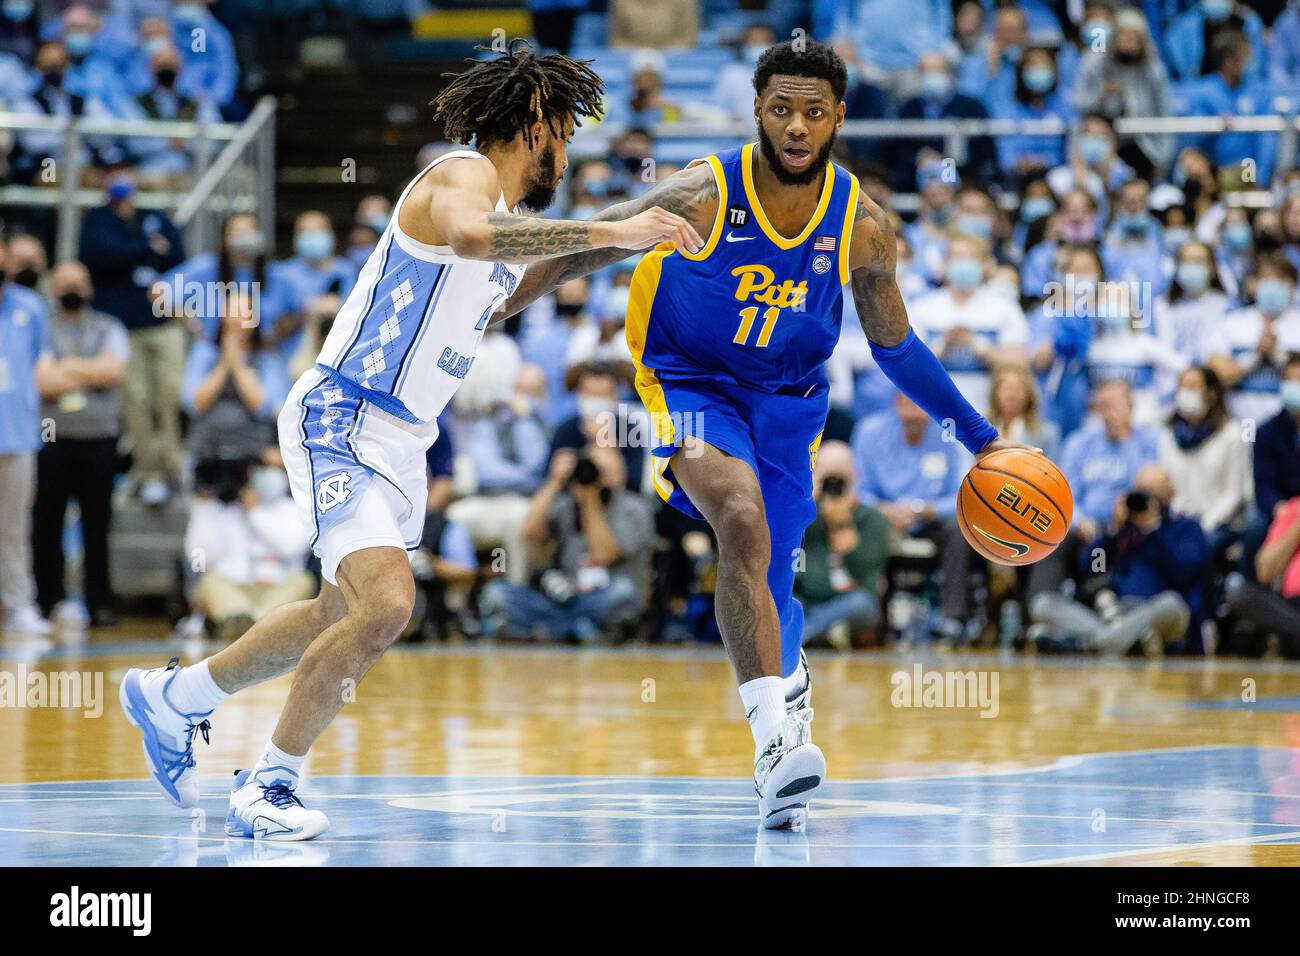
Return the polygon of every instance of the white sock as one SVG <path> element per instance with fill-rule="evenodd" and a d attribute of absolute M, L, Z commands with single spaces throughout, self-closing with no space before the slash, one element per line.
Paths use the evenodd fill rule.
<path fill-rule="evenodd" d="M 250 777 L 257 777 L 261 771 L 273 768 L 283 768 L 288 774 L 279 773 L 273 774 L 274 780 L 267 779 L 266 783 L 282 782 L 295 789 L 299 780 L 301 769 L 306 759 L 306 755 L 291 755 L 277 747 L 272 740 L 268 739 L 265 749 L 254 766 Z"/>
<path fill-rule="evenodd" d="M 784 722 L 786 714 L 785 700 L 782 690 L 782 678 L 775 676 L 766 676 L 741 684 L 739 690 L 757 749 L 765 746 Z"/>
<path fill-rule="evenodd" d="M 168 689 L 167 696 L 174 707 L 186 714 L 209 713 L 220 703 L 230 696 L 217 685 L 210 674 L 208 659 L 197 664 L 182 668 L 179 673 L 172 681 Z"/>
<path fill-rule="evenodd" d="M 800 694 L 806 689 L 809 677 L 807 669 L 804 665 L 804 660 L 801 656 L 794 672 L 787 677 L 782 677 L 782 689 L 785 700 L 789 701 Z"/>

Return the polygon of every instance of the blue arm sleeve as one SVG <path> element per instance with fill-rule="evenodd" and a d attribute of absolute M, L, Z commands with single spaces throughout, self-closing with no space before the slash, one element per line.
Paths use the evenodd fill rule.
<path fill-rule="evenodd" d="M 871 351 L 879 367 L 895 386 L 939 423 L 951 420 L 954 424 L 956 437 L 973 455 L 999 436 L 994 426 L 975 410 L 959 391 L 930 349 L 910 329 L 906 337 L 898 346 L 886 347 L 871 342 Z"/>

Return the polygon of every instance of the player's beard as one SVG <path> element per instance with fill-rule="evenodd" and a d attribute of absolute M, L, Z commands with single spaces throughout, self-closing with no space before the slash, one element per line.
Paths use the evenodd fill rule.
<path fill-rule="evenodd" d="M 783 164 L 772 141 L 760 122 L 758 126 L 758 133 L 760 148 L 763 154 L 779 183 L 788 186 L 804 186 L 815 182 L 827 165 L 837 134 L 833 131 L 827 141 L 806 169 L 797 173 L 790 172 Z"/>
<path fill-rule="evenodd" d="M 559 184 L 559 180 L 555 173 L 555 152 L 553 146 L 549 145 L 541 153 L 524 196 L 520 200 L 530 211 L 540 213 L 551 205 Z"/>

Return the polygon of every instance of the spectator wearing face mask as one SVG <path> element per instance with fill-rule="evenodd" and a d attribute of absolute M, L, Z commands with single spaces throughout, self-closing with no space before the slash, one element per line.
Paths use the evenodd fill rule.
<path fill-rule="evenodd" d="M 239 292 L 254 298 L 256 313 L 266 328 L 274 329 L 287 306 L 287 290 L 278 273 L 270 268 L 266 238 L 256 217 L 250 213 L 234 213 L 221 226 L 221 245 L 218 252 L 204 252 L 190 258 L 159 279 L 153 290 L 157 307 L 166 314 L 184 322 L 195 336 L 211 340 L 216 338 L 220 324 L 220 306 L 226 291 Z"/>
<path fill-rule="evenodd" d="M 208 97 L 223 111 L 231 107 L 236 97 L 239 73 L 233 38 L 228 28 L 209 11 L 211 0 L 183 0 L 174 4 L 172 11 L 173 44 L 182 54 L 184 62 L 182 71 L 193 85 L 192 89 L 205 91 Z M 201 46 L 193 42 L 197 31 L 201 31 L 204 42 Z"/>
<path fill-rule="evenodd" d="M 626 476 L 623 482 L 632 490 L 640 491 L 643 486 L 646 457 L 645 450 L 651 438 L 649 421 L 640 404 L 623 400 L 620 389 L 626 386 L 627 379 L 618 367 L 602 363 L 586 363 L 570 367 L 565 383 L 576 396 L 577 414 L 556 427 L 551 442 L 552 457 L 562 449 L 578 450 L 594 443 L 619 447 L 624 459 Z"/>
<path fill-rule="evenodd" d="M 919 89 L 916 95 L 902 102 L 897 112 L 899 119 L 988 119 L 988 109 L 980 99 L 958 91 L 952 68 L 945 56 L 937 50 L 923 53 L 918 63 Z M 899 139 L 892 142 L 889 166 L 904 176 L 906 171 L 917 167 L 920 150 L 927 149 L 937 156 L 944 156 L 944 144 L 941 138 L 925 139 Z M 968 151 L 964 167 L 975 180 L 992 181 L 997 175 L 996 147 L 991 137 L 981 136 L 968 139 Z M 903 189 L 910 184 L 895 177 L 895 185 Z"/>
<path fill-rule="evenodd" d="M 189 566 L 200 568 L 192 594 L 194 608 L 205 616 L 217 640 L 235 640 L 263 615 L 285 604 L 310 598 L 316 591 L 316 581 L 305 568 L 310 534 L 288 493 L 288 481 L 274 451 L 264 458 L 240 459 L 227 463 L 222 470 L 228 471 L 210 491 L 202 474 L 183 541 Z M 208 463 L 201 463 L 201 472 L 210 470 Z"/>
<path fill-rule="evenodd" d="M 12 55 L 17 61 L 26 62 L 31 60 L 38 41 L 38 19 L 34 0 L 5 0 L 0 5 L 0 57 Z"/>
<path fill-rule="evenodd" d="M 588 310 L 590 283 L 589 277 L 578 277 L 558 287 L 553 294 L 554 314 L 550 319 L 534 318 L 534 310 L 542 311 L 543 306 L 533 305 L 527 313 L 520 345 L 523 360 L 537 365 L 543 370 L 547 400 L 538 410 L 546 427 L 551 430 L 570 418 L 576 410 L 576 400 L 565 384 L 570 343 L 577 331 L 596 321 Z"/>
<path fill-rule="evenodd" d="M 140 209 L 134 204 L 135 182 L 131 176 L 118 172 L 107 179 L 107 204 L 88 211 L 83 218 L 78 259 L 90 270 L 97 308 L 124 323 L 131 339 L 131 359 L 123 389 L 123 409 L 133 462 L 128 486 L 148 505 L 162 505 L 179 486 L 182 451 L 180 429 L 180 388 L 185 359 L 185 327 L 164 309 L 155 309 L 154 286 L 160 275 L 171 270 L 185 259 L 181 234 L 164 212 Z"/>
<path fill-rule="evenodd" d="M 4 630 L 10 634 L 43 635 L 51 629 L 36 608 L 30 542 L 31 511 L 36 489 L 36 454 L 43 444 L 36 375 L 48 342 L 47 310 L 43 299 L 31 290 L 6 282 L 0 284 L 0 604 L 4 613 Z M 0 259 L 6 251 L 5 239 L 0 232 Z"/>
<path fill-rule="evenodd" d="M 60 35 L 70 60 L 64 80 L 68 92 L 85 97 L 97 96 L 114 114 L 126 93 L 121 68 L 115 57 L 109 33 L 104 30 L 103 20 L 88 7 L 80 4 L 74 4 L 66 9 L 62 17 Z"/>
<path fill-rule="evenodd" d="M 725 65 L 718 76 L 718 81 L 713 94 L 713 104 L 723 112 L 732 123 L 747 122 L 752 119 L 754 98 L 753 75 L 758 59 L 765 50 L 776 42 L 775 32 L 770 25 L 759 23 L 750 23 L 745 28 L 740 40 L 739 61 Z"/>
<path fill-rule="evenodd" d="M 1240 33 L 1224 33 L 1210 41 L 1212 73 L 1191 83 L 1186 95 L 1187 115 L 1270 115 L 1274 113 L 1273 96 L 1266 81 L 1257 75 L 1252 64 L 1263 59 L 1261 42 L 1253 43 Z M 1197 146 L 1203 149 L 1214 163 L 1241 184 L 1269 183 L 1276 154 L 1277 133 L 1230 130 L 1216 134 L 1184 134 L 1179 141 L 1185 146 Z M 1252 58 L 1252 50 L 1261 52 Z"/>
<path fill-rule="evenodd" d="M 1111 123 L 1103 116 L 1095 114 L 1085 117 L 1081 126 L 1071 138 L 1068 162 L 1053 168 L 1045 175 L 1048 183 L 1055 195 L 1063 195 L 1074 189 L 1084 189 L 1098 201 L 1100 215 L 1104 218 L 1108 215 L 1107 196 L 1119 190 L 1123 184 L 1133 178 L 1133 170 L 1116 155 L 1116 136 Z"/>
<path fill-rule="evenodd" d="M 112 118 L 114 105 L 121 101 L 111 99 L 113 87 L 89 85 L 75 80 L 70 55 L 63 41 L 42 43 L 37 52 L 30 87 L 26 85 L 12 100 L 14 111 L 34 116 L 104 120 Z M 24 130 L 17 135 L 18 148 L 12 162 L 15 179 L 24 183 L 48 183 L 53 164 L 63 160 L 63 136 L 58 131 Z M 82 163 L 100 165 L 120 159 L 120 149 L 109 139 L 99 135 L 83 138 L 78 156 Z"/>
<path fill-rule="evenodd" d="M 1099 114 L 1112 121 L 1125 117 L 1165 116 L 1171 114 L 1169 80 L 1166 69 L 1151 40 L 1147 22 L 1142 13 L 1134 9 L 1116 10 L 1114 32 L 1106 50 L 1100 54 L 1083 58 L 1074 95 L 1074 105 L 1079 112 Z M 1171 158 L 1172 136 L 1144 133 L 1119 138 L 1118 153 L 1142 178 L 1150 178 L 1157 168 L 1164 168 Z"/>
<path fill-rule="evenodd" d="M 133 120 L 160 120 L 186 122 L 213 123 L 220 121 L 220 113 L 210 99 L 192 97 L 182 92 L 178 81 L 182 67 L 182 57 L 174 47 L 166 46 L 155 51 L 148 57 L 151 85 L 146 89 L 123 100 L 119 108 L 121 118 Z M 192 147 L 180 140 L 148 137 L 136 137 L 129 140 L 127 146 L 138 174 L 162 185 L 191 172 L 193 167 Z"/>
<path fill-rule="evenodd" d="M 1159 460 L 1170 476 L 1174 491 L 1172 505 L 1175 511 L 1198 520 L 1210 541 L 1212 553 L 1218 554 L 1235 538 L 1234 523 L 1248 512 L 1252 493 L 1248 444 L 1242 440 L 1241 423 L 1231 417 L 1225 404 L 1222 384 L 1213 370 L 1205 366 L 1195 366 L 1182 373 L 1174 402 L 1174 410 L 1160 434 Z"/>
<path fill-rule="evenodd" d="M 1168 286 L 1164 232 L 1161 222 L 1149 209 L 1151 189 L 1144 180 L 1132 179 L 1120 188 L 1111 224 L 1103 239 L 1102 252 L 1109 278 L 1142 286 L 1154 294 L 1162 293 Z"/>
<path fill-rule="evenodd" d="M 598 308 L 594 309 L 597 321 L 585 323 L 575 328 L 569 342 L 565 360 L 569 367 L 588 362 L 617 366 L 628 380 L 634 373 L 631 355 L 625 335 L 625 319 L 630 291 L 631 271 L 621 268 L 616 274 L 614 283 L 608 287 Z"/>
<path fill-rule="evenodd" d="M 1087 354 L 1093 337 L 1098 293 L 1105 275 L 1101 259 L 1096 248 L 1088 246 L 1071 246 L 1064 249 L 1060 277 L 1050 289 L 1051 293 L 1029 313 L 1030 340 L 1028 344 L 1029 367 L 1043 393 L 1047 417 L 1058 425 L 1063 436 L 1068 436 L 1083 424 L 1088 405 Z"/>
<path fill-rule="evenodd" d="M 916 172 L 916 182 L 920 198 L 920 205 L 916 219 L 902 230 L 912 252 L 913 271 L 927 282 L 936 285 L 940 284 L 947 251 L 947 241 L 955 208 L 955 196 L 961 181 L 955 170 L 932 156 L 929 160 L 923 159 Z"/>
<path fill-rule="evenodd" d="M 459 482 L 465 496 L 450 506 L 447 517 L 466 528 L 478 549 L 503 546 L 506 557 L 505 571 L 508 579 L 523 585 L 527 579 L 526 547 L 520 531 L 530 497 L 542 483 L 550 456 L 549 440 L 536 409 L 535 397 L 545 386 L 541 368 L 523 364 L 505 401 L 456 405 L 455 444 L 466 451 L 464 457 L 470 477 Z"/>
<path fill-rule="evenodd" d="M 1044 178 L 1039 177 L 1028 180 L 1022 191 L 1019 212 L 1012 233 L 1009 250 L 1009 257 L 1012 262 L 1023 263 L 1025 256 L 1045 239 L 1051 219 L 1056 210 L 1056 198 Z M 1017 284 L 1017 296 L 1020 289 Z"/>
<path fill-rule="evenodd" d="M 348 259 L 335 255 L 335 235 L 329 217 L 323 212 L 312 210 L 299 214 L 294 224 L 294 256 L 275 264 L 272 269 L 276 280 L 284 285 L 285 312 L 275 327 L 268 330 L 269 339 L 279 347 L 285 356 L 292 355 L 302 344 L 302 322 L 318 297 L 328 295 L 346 299 L 356 281 L 358 271 Z"/>
<path fill-rule="evenodd" d="M 1060 207 L 1051 217 L 1043 240 L 1028 251 L 1021 266 L 1021 293 L 1026 299 L 1041 300 L 1049 293 L 1049 284 L 1063 267 L 1061 260 L 1068 248 L 1079 246 L 1096 247 L 1099 237 L 1097 201 L 1084 190 L 1073 190 L 1062 197 Z"/>
<path fill-rule="evenodd" d="M 42 399 L 42 420 L 53 423 L 55 440 L 44 443 L 38 456 L 37 491 L 33 519 L 33 552 L 38 603 L 43 614 L 71 624 L 84 624 L 86 611 L 93 626 L 112 625 L 114 618 L 108 543 L 113 482 L 118 469 L 117 443 L 119 430 L 120 386 L 126 375 L 130 354 L 127 332 L 118 319 L 90 308 L 93 294 L 89 273 L 80 262 L 64 262 L 55 267 L 50 278 L 49 294 L 53 304 L 46 360 L 37 368 L 37 383 Z M 84 608 L 68 600 L 65 589 L 64 526 L 68 503 L 76 500 L 80 517 Z"/>
<path fill-rule="evenodd" d="M 350 237 L 346 255 L 358 271 L 362 268 L 387 228 L 392 214 L 392 203 L 384 194 L 372 194 L 360 200 L 354 213 L 353 224 L 353 232 Z M 356 241 L 358 236 L 365 236 L 365 242 Z M 357 233 L 358 228 L 366 232 Z"/>
<path fill-rule="evenodd" d="M 1178 250 L 1174 275 L 1167 293 L 1156 300 L 1154 318 L 1156 334 L 1173 350 L 1195 364 L 1209 363 L 1219 368 L 1225 367 L 1229 350 L 1224 334 L 1230 301 L 1218 276 L 1211 249 L 1205 243 L 1185 242 Z"/>
<path fill-rule="evenodd" d="M 978 238 L 957 234 L 949 241 L 949 256 L 944 287 L 917 300 L 911 311 L 912 321 L 921 337 L 926 340 L 965 397 L 978 409 L 987 408 L 990 369 L 1000 361 L 1024 361 L 1030 331 L 1018 304 L 998 295 L 986 287 L 985 279 L 992 267 L 986 244 Z"/>
<path fill-rule="evenodd" d="M 1229 0 L 1199 0 L 1178 16 L 1169 25 L 1163 40 L 1164 60 L 1169 66 L 1173 79 L 1177 81 L 1188 81 L 1209 75 L 1219 68 L 1214 52 L 1215 44 L 1224 38 L 1236 35 L 1243 36 L 1259 54 L 1250 63 L 1242 63 L 1247 76 L 1253 81 L 1264 79 L 1267 75 L 1263 24 L 1259 16 L 1245 4 Z M 1194 113 L 1189 115 L 1216 115 L 1212 112 L 1207 114 Z"/>
<path fill-rule="evenodd" d="M 1275 416 L 1281 409 L 1280 387 L 1282 370 L 1289 354 L 1300 353 L 1300 309 L 1296 308 L 1297 269 L 1278 253 L 1259 257 L 1254 280 L 1254 305 L 1231 313 L 1225 318 L 1223 333 L 1229 358 L 1219 370 L 1227 388 L 1229 408 L 1234 417 L 1258 425 Z"/>
<path fill-rule="evenodd" d="M 9 282 L 22 287 L 34 290 L 38 289 L 47 271 L 48 264 L 45 249 L 41 242 L 31 235 L 18 234 L 10 237 L 7 245 L 8 251 L 3 264 L 3 270 L 7 275 Z"/>
<path fill-rule="evenodd" d="M 862 641 L 881 620 L 880 588 L 889 554 L 891 526 L 880 512 L 856 500 L 851 450 L 844 443 L 823 441 L 818 452 L 816 487 L 817 516 L 805 532 L 803 546 L 804 561 L 795 579 L 795 593 L 804 609 L 803 643 L 810 646 L 825 643 L 842 650 Z"/>
<path fill-rule="evenodd" d="M 1247 277 L 1253 270 L 1256 258 L 1253 231 L 1248 211 L 1239 207 L 1226 210 L 1224 220 L 1219 228 L 1214 248 L 1216 267 L 1226 293 L 1236 301 L 1244 301 L 1243 286 Z"/>
<path fill-rule="evenodd" d="M 1067 124 L 1073 121 L 1073 109 L 1060 87 L 1056 59 L 1051 50 L 1034 47 L 1026 52 L 1017 69 L 1015 86 L 1009 95 L 1003 94 L 985 99 L 990 105 L 990 112 L 995 118 L 1021 120 L 1044 120 L 1055 119 Z M 1017 181 L 1061 164 L 1065 158 L 1065 134 L 1047 135 L 1030 135 L 1018 133 L 999 137 L 997 141 L 1000 168 L 1008 181 Z"/>
<path fill-rule="evenodd" d="M 1084 365 L 1090 389 L 1096 389 L 1103 383 L 1120 378 L 1130 386 L 1134 420 L 1139 426 L 1155 426 L 1161 421 L 1166 402 L 1175 390 L 1177 378 L 1190 363 L 1189 358 L 1175 349 L 1169 340 L 1160 337 L 1151 331 L 1151 305 L 1140 303 L 1141 290 L 1126 282 L 1107 281 L 1097 287 L 1092 339 L 1087 345 Z"/>

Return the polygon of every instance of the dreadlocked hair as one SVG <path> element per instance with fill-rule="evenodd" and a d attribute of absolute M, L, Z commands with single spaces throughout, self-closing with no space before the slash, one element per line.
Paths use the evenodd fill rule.
<path fill-rule="evenodd" d="M 525 39 L 511 40 L 506 53 L 495 59 L 474 62 L 465 72 L 442 74 L 453 79 L 432 103 L 443 124 L 448 139 L 467 144 L 473 139 L 477 145 L 509 141 L 519 132 L 527 138 L 532 124 L 544 121 L 555 136 L 562 136 L 565 119 L 600 115 L 603 81 L 590 67 L 591 60 L 580 61 L 556 53 L 539 58 Z M 479 45 L 476 50 L 487 51 L 491 48 Z"/>

